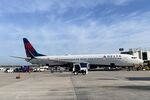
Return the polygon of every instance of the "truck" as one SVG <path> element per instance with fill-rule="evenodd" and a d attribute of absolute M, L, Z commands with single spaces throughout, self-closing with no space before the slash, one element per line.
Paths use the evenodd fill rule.
<path fill-rule="evenodd" d="M 73 71 L 74 75 L 78 75 L 78 73 L 82 73 L 84 75 L 88 74 L 89 64 L 87 63 L 76 63 L 74 64 L 73 65 Z"/>

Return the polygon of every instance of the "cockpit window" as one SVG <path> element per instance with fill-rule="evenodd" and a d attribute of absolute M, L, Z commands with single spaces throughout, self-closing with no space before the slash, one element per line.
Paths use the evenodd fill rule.
<path fill-rule="evenodd" d="M 133 59 L 137 59 L 137 57 L 130 57 Z"/>

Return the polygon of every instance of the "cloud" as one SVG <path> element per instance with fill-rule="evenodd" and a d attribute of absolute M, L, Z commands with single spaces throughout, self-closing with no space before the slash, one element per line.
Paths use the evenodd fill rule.
<path fill-rule="evenodd" d="M 60 14 L 63 13 L 68 10 L 73 8 L 74 9 L 86 8 L 90 8 L 91 6 L 91 8 L 99 5 L 107 4 L 122 5 L 132 1 L 134 0 L 43 0 L 45 1 L 41 0 L 12 0 L 14 1 L 10 0 L 1 0 L 0 3 L 0 14 L 6 14 L 23 13 L 29 13 L 46 12 L 51 12 L 55 11 Z"/>
<path fill-rule="evenodd" d="M 7 0 L 1 0 L 0 3 L 0 13 L 4 14 L 7 13 L 5 14 L 10 13 L 10 14 L 17 13 L 30 13 L 38 11 L 47 11 L 49 7 L 50 5 L 51 7 L 51 2 L 48 2 L 48 0 L 45 0 L 45 2 L 41 2 L 41 0 L 20 0 L 22 1 L 18 0 L 13 0 L 15 1 Z"/>
<path fill-rule="evenodd" d="M 82 52 L 86 53 L 95 52 L 97 53 L 101 51 L 104 52 L 115 52 L 117 48 L 122 47 L 127 47 L 125 48 L 132 47 L 142 46 L 141 47 L 145 44 L 145 42 L 149 44 L 146 45 L 150 45 L 147 38 L 149 38 L 150 24 L 148 23 L 149 21 L 148 16 L 149 18 L 150 14 L 148 11 L 148 13 L 144 13 L 139 16 L 135 15 L 134 17 L 132 14 L 128 16 L 122 20 L 119 19 L 114 22 L 111 24 L 105 24 L 99 23 L 95 20 L 90 20 L 81 25 L 61 23 L 57 23 L 57 25 L 63 26 L 65 27 L 59 27 L 47 28 L 51 25 L 47 24 L 46 27 L 41 29 L 54 34 L 52 36 L 49 34 L 45 34 L 46 39 L 47 41 L 49 37 L 55 44 L 56 41 L 60 41 L 56 43 L 60 45 L 64 43 L 64 45 L 69 45 L 68 42 L 69 40 L 70 46 L 70 48 L 66 47 L 67 49 L 71 49 L 72 48 L 76 49 L 76 52 Z M 63 35 L 65 36 L 69 36 L 69 38 L 65 38 L 66 42 L 61 42 L 61 41 L 65 41 L 62 39 L 64 38 Z M 60 37 L 59 40 L 56 40 L 55 42 L 56 37 Z M 57 31 L 53 32 L 55 29 L 57 29 Z M 114 48 L 110 50 L 109 48 Z M 73 46 L 70 45 L 74 44 Z"/>
<path fill-rule="evenodd" d="M 135 0 L 112 0 L 110 1 L 116 5 L 126 5 L 126 4 L 131 2 Z"/>
<path fill-rule="evenodd" d="M 139 16 L 132 14 L 127 16 L 122 20 L 119 19 L 114 22 L 110 24 L 101 23 L 96 20 L 86 19 L 87 21 L 79 25 L 74 23 L 65 23 L 61 22 L 61 20 L 54 23 L 48 22 L 41 27 L 42 26 L 37 26 L 37 28 L 31 28 L 27 29 L 19 26 L 11 25 L 7 27 L 1 26 L 0 33 L 6 33 L 2 35 L 1 36 L 1 42 L 5 41 L 9 41 L 6 43 L 14 43 L 12 42 L 13 40 L 16 46 L 20 41 L 19 45 L 21 49 L 22 47 L 22 38 L 25 37 L 29 38 L 34 44 L 39 51 L 44 52 L 47 54 L 63 54 L 68 52 L 71 53 L 99 53 L 104 52 L 102 53 L 115 52 L 120 47 L 136 47 L 144 45 L 147 43 L 147 46 L 150 45 L 148 42 L 150 28 L 149 19 L 150 13 L 148 12 L 144 13 Z M 16 42 L 15 39 L 19 39 Z M 14 49 L 15 51 L 14 45 L 12 44 Z M 7 40 L 7 36 L 9 36 L 8 38 Z M 18 52 L 14 53 L 17 54 Z M 143 43 L 140 42 L 143 41 Z"/>
<path fill-rule="evenodd" d="M 80 0 L 47 0 L 33 0 L 19 1 L 15 0 L 13 4 L 8 4 L 4 1 L 0 1 L 0 14 L 3 14 L 0 17 L 0 43 L 5 45 L 0 45 L 1 51 L 1 55 L 6 62 L 10 60 L 9 56 L 12 55 L 21 56 L 25 56 L 24 48 L 23 47 L 22 38 L 25 37 L 29 39 L 32 43 L 36 49 L 42 53 L 49 55 L 57 55 L 69 53 L 70 54 L 75 54 L 98 53 L 113 53 L 118 52 L 118 48 L 122 47 L 126 48 L 135 47 L 150 47 L 149 39 L 150 27 L 149 21 L 150 13 L 149 11 L 143 11 L 135 9 L 131 11 L 126 10 L 126 5 L 130 5 L 131 0 L 88 0 L 84 1 Z M 14 63 L 18 60 L 12 60 L 9 62 Z"/>

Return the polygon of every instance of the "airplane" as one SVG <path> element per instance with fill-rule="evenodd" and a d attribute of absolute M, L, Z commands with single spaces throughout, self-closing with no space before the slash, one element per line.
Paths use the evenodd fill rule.
<path fill-rule="evenodd" d="M 26 61 L 31 63 L 32 64 L 37 64 L 46 65 L 50 67 L 59 66 L 72 66 L 72 69 L 75 73 L 80 71 L 86 74 L 88 73 L 88 69 L 92 68 L 96 68 L 96 66 L 104 66 L 109 67 L 107 66 L 114 67 L 132 67 L 136 65 L 140 65 L 139 66 L 143 64 L 143 60 L 140 59 L 134 56 L 126 54 L 94 54 L 76 55 L 70 55 L 52 56 L 48 56 L 37 52 L 32 45 L 28 40 L 29 39 L 23 38 L 24 46 L 26 54 L 27 57 L 25 58 L 21 57 L 17 57 L 17 58 L 21 58 L 26 60 Z"/>

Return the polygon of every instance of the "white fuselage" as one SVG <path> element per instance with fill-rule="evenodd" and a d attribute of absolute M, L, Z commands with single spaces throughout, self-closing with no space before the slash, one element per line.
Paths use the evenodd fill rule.
<path fill-rule="evenodd" d="M 47 64 L 52 66 L 52 65 L 56 66 L 54 65 L 61 65 L 69 63 L 89 63 L 90 65 L 94 64 L 92 65 L 108 65 L 108 66 L 113 63 L 114 64 L 116 65 L 114 66 L 133 66 L 139 64 L 143 64 L 143 60 L 139 59 L 136 57 L 131 55 L 121 54 L 94 54 L 90 55 L 71 55 L 55 56 L 42 56 L 36 57 L 28 61 L 33 64 Z"/>

